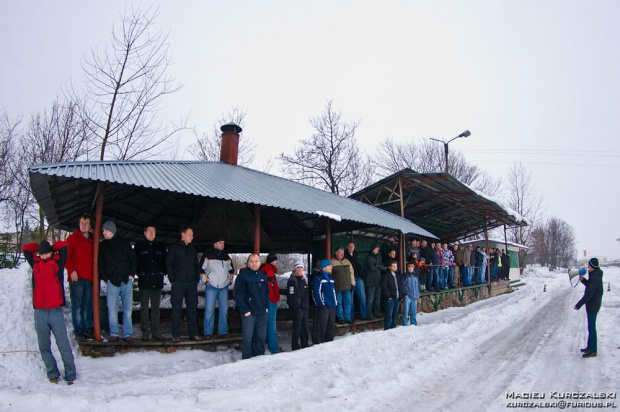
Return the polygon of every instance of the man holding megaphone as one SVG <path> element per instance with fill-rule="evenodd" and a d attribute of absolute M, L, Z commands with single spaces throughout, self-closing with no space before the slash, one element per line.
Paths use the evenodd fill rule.
<path fill-rule="evenodd" d="M 603 291 L 603 284 L 602 280 L 603 272 L 599 267 L 599 262 L 597 258 L 591 258 L 588 263 L 587 271 L 589 274 L 587 279 L 583 278 L 585 273 L 579 273 L 579 281 L 585 285 L 585 290 L 584 295 L 579 302 L 575 305 L 574 309 L 579 310 L 585 303 L 588 323 L 588 339 L 586 348 L 581 349 L 584 358 L 597 357 L 597 343 L 596 318 L 601 306 Z"/>

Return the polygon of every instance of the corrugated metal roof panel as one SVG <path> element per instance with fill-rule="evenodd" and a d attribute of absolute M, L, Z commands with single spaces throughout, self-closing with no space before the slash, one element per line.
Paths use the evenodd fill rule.
<path fill-rule="evenodd" d="M 218 162 L 190 161 L 104 161 L 102 162 L 83 162 L 36 165 L 29 168 L 31 179 L 35 179 L 34 174 L 99 181 L 123 184 L 181 193 L 260 205 L 316 215 L 320 211 L 339 216 L 343 219 L 397 230 L 407 234 L 414 234 L 435 239 L 434 235 L 406 219 L 367 204 L 317 189 L 279 177 L 240 166 L 234 166 Z"/>

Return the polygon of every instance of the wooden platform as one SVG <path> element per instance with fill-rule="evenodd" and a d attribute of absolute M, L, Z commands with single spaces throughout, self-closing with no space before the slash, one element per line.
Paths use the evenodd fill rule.
<path fill-rule="evenodd" d="M 140 339 L 134 339 L 132 343 L 128 343 L 122 340 L 115 342 L 110 342 L 106 340 L 100 341 L 91 340 L 78 342 L 81 351 L 84 356 L 99 357 L 113 356 L 117 353 L 124 353 L 148 351 L 156 351 L 162 353 L 173 353 L 180 349 L 194 349 L 212 351 L 216 351 L 218 346 L 228 346 L 237 349 L 241 349 L 242 336 L 239 334 L 224 338 L 204 339 L 201 341 L 191 341 L 186 338 L 182 338 L 181 342 L 172 342 L 171 338 L 160 340 L 153 340 L 143 341 Z"/>

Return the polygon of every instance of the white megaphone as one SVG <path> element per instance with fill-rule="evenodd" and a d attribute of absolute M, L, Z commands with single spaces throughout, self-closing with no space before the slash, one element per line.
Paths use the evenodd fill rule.
<path fill-rule="evenodd" d="M 572 281 L 574 277 L 583 276 L 588 272 L 585 268 L 581 268 L 579 269 L 569 269 L 568 271 L 569 281 L 573 287 L 576 287 L 579 283 L 580 282 L 576 282 L 574 285 Z"/>

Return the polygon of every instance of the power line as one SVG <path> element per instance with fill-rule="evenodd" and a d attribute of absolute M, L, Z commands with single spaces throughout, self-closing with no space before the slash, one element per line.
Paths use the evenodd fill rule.
<path fill-rule="evenodd" d="M 518 154 L 531 155 L 563 156 L 586 157 L 608 157 L 615 158 L 620 157 L 620 152 L 614 151 L 587 151 L 565 150 L 534 150 L 518 149 L 514 150 L 494 149 L 464 149 L 463 152 L 468 153 L 507 154 L 514 155 Z"/>
<path fill-rule="evenodd" d="M 563 166 L 576 167 L 587 167 L 592 168 L 599 167 L 620 168 L 620 164 L 616 165 L 610 165 L 594 163 L 587 163 L 583 164 L 573 163 L 543 162 L 518 161 L 513 162 L 516 163 L 530 164 L 543 165 Z M 478 160 L 468 159 L 473 163 L 501 163 L 505 164 L 507 161 L 491 160 Z"/>

